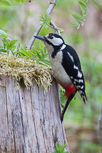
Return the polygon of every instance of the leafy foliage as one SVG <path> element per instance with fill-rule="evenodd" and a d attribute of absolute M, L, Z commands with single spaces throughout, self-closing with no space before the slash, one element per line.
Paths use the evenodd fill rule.
<path fill-rule="evenodd" d="M 38 49 L 35 47 L 33 47 L 33 50 L 27 49 L 22 48 L 19 42 L 16 46 L 15 44 L 16 44 L 18 40 L 12 40 L 8 37 L 6 32 L 2 30 L 0 30 L 0 37 L 3 43 L 3 46 L 0 46 L 0 53 L 3 52 L 7 52 L 9 54 L 11 51 L 12 53 L 12 54 L 20 57 L 24 57 L 29 58 L 33 60 L 36 60 L 38 64 L 46 65 L 50 65 L 50 63 L 48 59 L 45 59 L 48 57 L 48 53 L 45 46 L 44 45 L 40 40 L 39 44 L 39 48 Z"/>
<path fill-rule="evenodd" d="M 86 86 L 86 91 L 88 99 L 88 101 L 86 105 L 83 104 L 82 99 L 81 99 L 79 94 L 76 94 L 77 99 L 81 102 L 79 103 L 72 100 L 69 106 L 65 115 L 64 121 L 71 122 L 77 123 L 80 127 L 80 123 L 84 128 L 84 125 L 90 125 L 91 129 L 97 126 L 99 117 L 100 107 L 102 100 L 102 49 L 101 34 L 99 37 L 98 33 L 102 34 L 101 33 L 99 22 L 94 18 L 94 20 L 93 25 L 96 22 L 95 26 L 97 30 L 95 32 L 91 32 L 95 30 L 93 29 L 87 32 L 83 27 L 80 32 L 80 30 L 69 31 L 68 24 L 63 24 L 63 22 L 62 18 L 64 17 L 64 22 L 66 19 L 66 21 L 70 20 L 70 15 L 72 11 L 73 7 L 77 9 L 78 0 L 70 0 L 68 1 L 64 0 L 62 1 L 57 1 L 57 4 L 55 9 L 57 9 L 56 13 L 54 14 L 53 14 L 55 19 L 56 19 L 57 13 L 58 12 L 59 14 L 58 19 L 61 19 L 62 23 L 62 25 L 65 29 L 65 34 L 63 34 L 65 41 L 72 45 L 80 54 L 81 63 L 85 78 L 89 84 L 89 86 Z M 29 59 L 29 56 L 31 56 L 31 59 L 36 59 L 37 62 L 43 64 L 39 58 L 41 59 L 43 48 L 45 46 L 41 45 L 40 41 L 35 41 L 34 45 L 31 50 L 23 49 L 22 50 L 20 45 L 25 46 L 26 45 L 23 39 L 22 38 L 21 29 L 22 31 L 22 26 L 25 25 L 25 21 L 23 22 L 20 20 L 18 12 L 24 13 L 24 12 L 21 1 L 19 0 L 15 0 L 16 7 L 11 4 L 15 1 L 7 0 L 1 0 L 0 3 L 0 15 L 1 13 L 0 22 L 0 29 L 2 29 L 8 33 L 11 33 L 12 36 L 17 35 L 20 41 L 21 45 L 17 41 L 13 46 L 16 46 L 16 48 L 12 53 L 20 57 L 24 57 Z M 88 153 L 98 152 L 99 145 L 96 141 L 92 140 L 91 142 L 95 142 L 95 144 L 94 143 L 88 144 L 91 143 L 86 140 L 85 140 L 81 143 L 83 139 L 79 140 L 81 141 L 77 141 L 78 146 L 78 153 L 90 152 Z M 100 0 L 94 0 L 94 7 L 92 1 L 88 1 L 91 7 L 89 7 L 89 11 L 91 11 L 95 10 L 95 6 L 97 6 L 97 13 L 99 13 L 99 15 L 102 8 L 102 1 Z M 83 20 L 82 18 L 83 14 L 79 12 L 80 16 L 76 15 L 82 22 L 78 21 L 76 17 L 76 19 L 72 21 L 74 27 L 78 27 L 80 23 L 80 26 L 85 19 L 85 16 Z M 41 0 L 35 0 L 39 6 L 39 8 L 47 8 L 47 5 Z M 87 12 L 86 11 L 87 8 L 86 1 L 80 0 L 79 6 L 80 5 L 85 4 L 82 6 L 79 7 Z M 51 30 L 50 28 L 43 28 L 39 34 L 44 35 L 52 31 Z M 29 23 L 28 32 L 29 30 L 29 37 L 33 32 L 35 27 Z M 0 53 L 3 51 L 4 47 L 7 44 L 0 41 Z M 64 90 L 60 89 L 61 93 L 61 101 L 65 102 L 66 100 L 64 96 Z M 5 32 L 1 34 L 1 31 L 0 33 L 0 39 L 4 39 L 2 38 L 9 39 L 4 37 L 8 37 Z M 25 15 L 27 20 L 31 10 L 30 11 L 26 11 Z M 47 60 L 49 63 L 47 56 L 42 60 Z M 17 34 L 15 29 L 16 29 L 20 30 Z M 10 3 L 5 5 L 5 1 L 9 2 Z M 6 46 L 5 49 L 8 53 L 9 53 Z M 13 7 L 4 7 L 10 5 Z M 89 26 L 89 23 L 87 22 L 86 26 Z M 59 23 L 60 25 L 59 20 L 55 21 Z M 8 50 L 11 52 L 12 48 Z M 98 19 L 100 19 L 100 16 L 98 16 Z M 85 141 L 87 141 L 87 144 L 85 144 Z M 3 34 L 5 35 L 3 38 Z M 37 54 L 36 52 L 38 52 L 38 56 Z M 36 14 L 31 13 L 34 15 Z M 29 0 L 27 0 L 28 3 Z M 10 41 L 12 41 L 11 38 Z M 13 35 L 12 33 L 13 30 Z M 41 50 L 42 47 L 42 52 Z M 96 147 L 95 146 L 97 143 Z"/>
<path fill-rule="evenodd" d="M 16 54 L 16 56 L 20 48 L 20 44 L 16 45 L 15 45 L 18 40 L 12 40 L 8 37 L 6 32 L 2 30 L 0 30 L 0 37 L 3 43 L 3 46 L 0 46 L 0 53 L 3 52 L 7 52 L 9 55 L 10 50 L 13 54 Z"/>
<path fill-rule="evenodd" d="M 11 6 L 10 2 L 8 1 L 10 0 L 0 0 L 0 4 L 2 4 L 7 6 Z M 24 3 L 26 1 L 24 0 L 14 0 L 15 2 L 20 3 L 20 2 Z"/>
<path fill-rule="evenodd" d="M 81 0 L 80 2 L 79 0 L 80 9 L 81 7 L 82 14 L 75 12 L 71 15 L 73 16 L 75 20 L 71 20 L 71 23 L 74 24 L 70 27 L 77 27 L 78 30 L 80 27 L 80 25 L 84 26 L 84 21 L 86 16 L 87 4 L 88 0 Z"/>
<path fill-rule="evenodd" d="M 55 28 L 51 25 L 50 24 L 50 23 L 52 19 L 50 16 L 50 15 L 47 14 L 47 11 L 44 15 L 42 14 L 41 13 L 40 20 L 41 21 L 42 21 L 41 25 L 42 25 L 46 28 L 50 27 L 51 28 L 55 31 Z M 65 31 L 61 28 L 59 28 L 60 32 L 63 33 Z"/>
<path fill-rule="evenodd" d="M 40 24 L 46 27 L 44 28 L 52 27 L 50 28 L 54 28 L 50 25 L 51 19 L 51 18 L 47 13 L 47 11 L 44 15 L 42 14 L 41 13 L 40 20 L 41 22 L 42 20 L 42 24 Z"/>
<path fill-rule="evenodd" d="M 4 0 L 0 0 L 0 4 L 4 4 L 4 5 L 8 6 L 12 5 L 8 2 L 10 1 Z"/>
<path fill-rule="evenodd" d="M 66 144 L 65 144 L 61 146 L 59 143 L 58 141 L 56 144 L 56 151 L 51 153 L 70 153 L 67 151 L 68 152 L 64 152 L 64 150 L 66 146 Z"/>

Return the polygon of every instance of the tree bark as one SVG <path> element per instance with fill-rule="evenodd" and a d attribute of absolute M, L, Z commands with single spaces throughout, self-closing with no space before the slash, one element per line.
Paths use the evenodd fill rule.
<path fill-rule="evenodd" d="M 61 144 L 59 145 L 67 144 L 65 151 L 69 151 L 68 145 L 66 139 L 63 123 L 61 123 L 60 116 L 61 110 L 59 97 L 58 86 L 55 80 L 53 80 L 52 85 L 49 91 L 44 93 L 44 89 L 40 87 L 38 87 L 36 83 L 29 89 L 28 91 L 22 82 L 18 90 L 15 87 L 15 80 L 10 77 L 11 76 L 1 75 L 0 78 L 0 153 L 6 153 L 4 152 L 13 153 L 50 153 L 55 151 L 55 146 L 57 141 Z"/>

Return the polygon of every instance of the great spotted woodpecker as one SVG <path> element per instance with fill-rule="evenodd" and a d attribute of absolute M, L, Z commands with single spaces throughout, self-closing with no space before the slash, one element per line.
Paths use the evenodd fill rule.
<path fill-rule="evenodd" d="M 70 102 L 74 96 L 77 91 L 78 91 L 82 98 L 84 102 L 84 104 L 87 99 L 87 97 L 85 91 L 85 84 L 84 77 L 82 72 L 79 58 L 75 50 L 70 46 L 66 44 L 65 44 L 63 39 L 60 35 L 52 33 L 51 33 L 44 36 L 34 36 L 37 38 L 43 41 L 48 51 L 49 58 L 52 68 L 54 76 L 56 80 L 65 90 L 65 95 L 67 98 L 67 100 L 63 109 L 61 116 L 61 121 L 63 121 L 64 114 Z"/>

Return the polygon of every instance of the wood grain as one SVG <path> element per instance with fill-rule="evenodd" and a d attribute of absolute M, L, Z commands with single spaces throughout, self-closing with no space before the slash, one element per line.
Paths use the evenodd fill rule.
<path fill-rule="evenodd" d="M 57 83 L 53 80 L 50 90 L 44 94 L 44 89 L 39 87 L 38 87 L 36 83 L 28 91 L 24 85 L 20 85 L 20 87 L 17 91 L 15 87 L 15 80 L 13 79 L 9 76 L 1 75 L 0 78 L 0 153 L 7 153 L 5 152 L 12 153 L 50 153 L 55 151 L 55 148 L 56 142 L 60 142 L 61 145 L 66 144 L 67 144 L 63 123 L 61 123 L 60 116 L 60 105 L 58 87 Z M 69 151 L 68 144 L 64 151 Z"/>

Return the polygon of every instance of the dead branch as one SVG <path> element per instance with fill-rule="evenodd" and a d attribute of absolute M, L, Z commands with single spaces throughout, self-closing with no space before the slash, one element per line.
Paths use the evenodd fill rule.
<path fill-rule="evenodd" d="M 39 31 L 41 30 L 42 26 L 41 24 L 44 22 L 40 21 L 36 29 L 31 38 L 26 47 L 26 48 L 31 49 L 32 46 L 34 42 L 35 38 L 34 36 L 38 35 Z M 56 4 L 56 1 L 58 0 L 51 0 L 49 5 L 46 11 L 48 15 L 50 15 L 52 11 Z"/>

